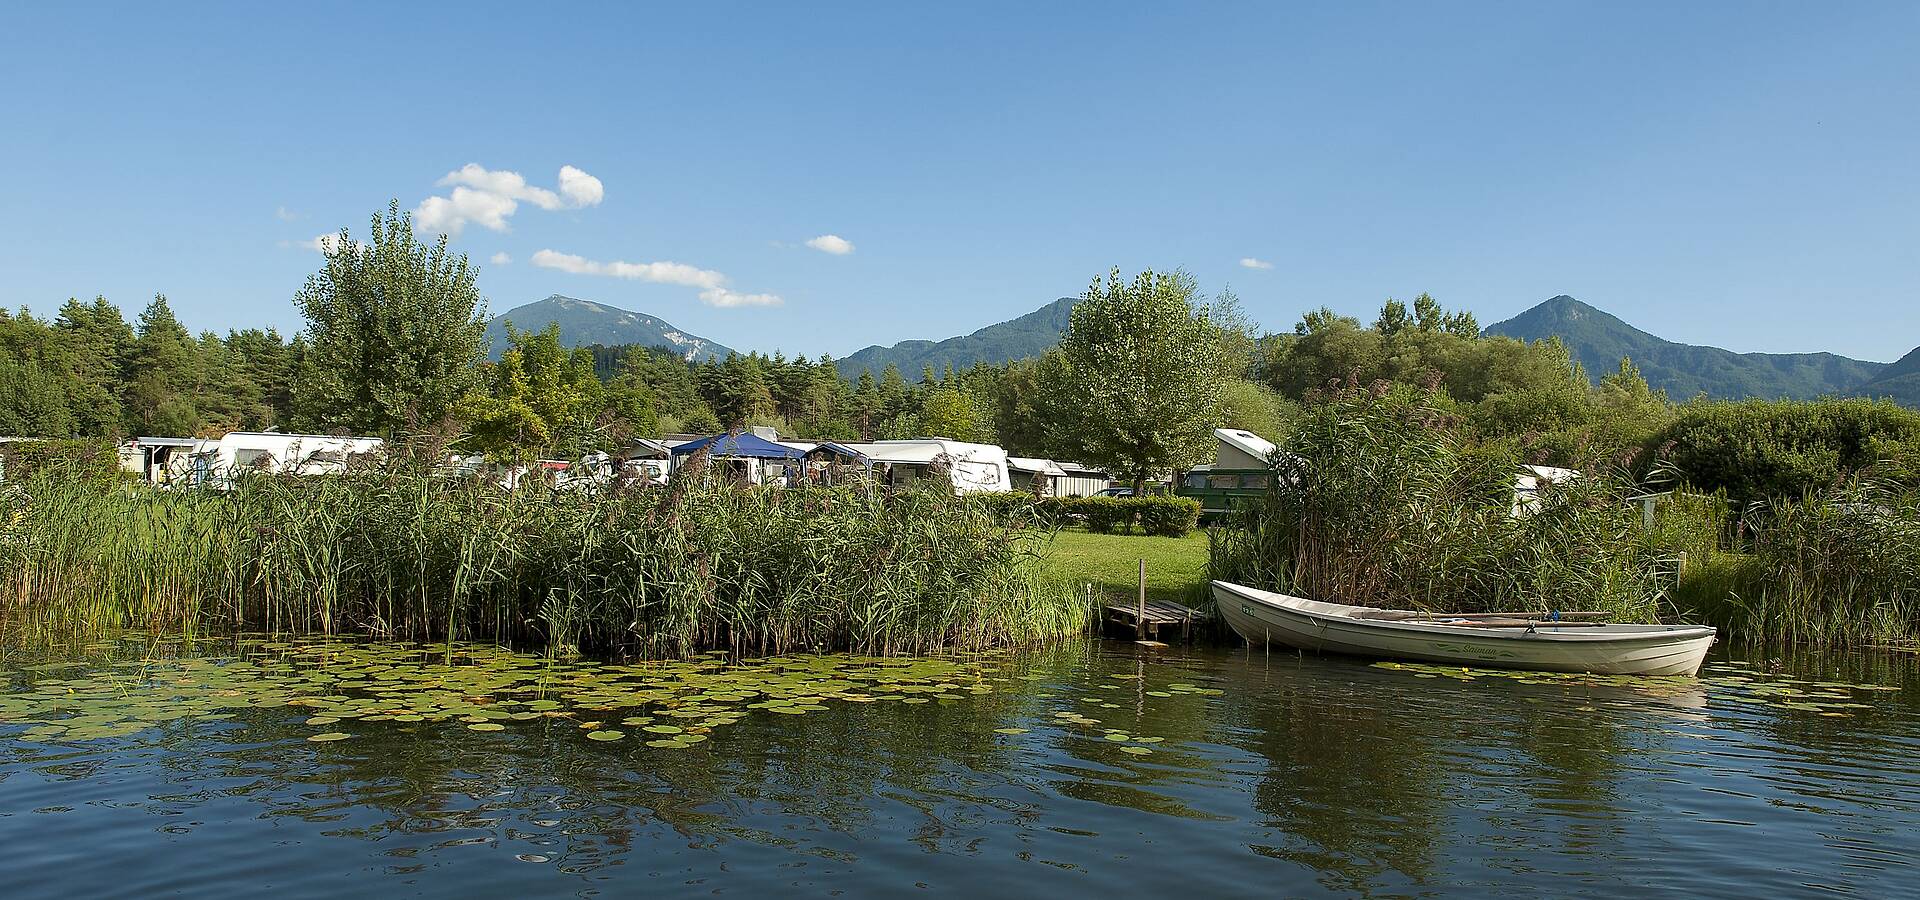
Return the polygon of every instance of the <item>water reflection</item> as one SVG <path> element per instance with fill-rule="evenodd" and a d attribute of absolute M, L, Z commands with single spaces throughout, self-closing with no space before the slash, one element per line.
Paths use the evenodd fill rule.
<path fill-rule="evenodd" d="M 925 702 L 829 702 L 803 716 L 758 709 L 687 747 L 587 741 L 577 717 L 529 717 L 492 732 L 469 731 L 461 721 L 358 721 L 348 742 L 309 743 L 308 709 L 264 703 L 169 720 L 115 738 L 28 740 L 33 724 L 0 723 L 0 825 L 20 896 L 191 890 L 198 894 L 427 892 L 504 896 L 561 891 L 897 893 L 922 885 L 952 891 L 1078 891 L 1402 895 L 1443 891 L 1573 894 L 1804 892 L 1813 888 L 1884 897 L 1913 884 L 1920 848 L 1920 720 L 1910 658 L 1769 656 L 1719 662 L 1702 681 L 1642 683 L 1400 669 L 1311 657 L 1178 648 L 1150 656 L 1130 645 L 1069 642 L 993 659 L 979 673 L 985 691 Z M 128 648 L 95 644 L 62 651 L 84 669 L 39 668 L 64 661 L 4 650 L 10 698 L 85 681 Z M 217 643 L 196 649 L 165 643 L 141 646 L 145 658 L 237 651 Z"/>

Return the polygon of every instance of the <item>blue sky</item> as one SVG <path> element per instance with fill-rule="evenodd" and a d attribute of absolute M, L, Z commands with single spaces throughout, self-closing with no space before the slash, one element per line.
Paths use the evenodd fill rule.
<path fill-rule="evenodd" d="M 557 292 L 642 310 L 737 348 L 842 355 L 870 343 L 960 334 L 1077 292 L 1106 268 L 1188 268 L 1211 290 L 1230 284 L 1259 322 L 1279 330 L 1320 304 L 1368 318 L 1384 298 L 1427 291 L 1492 323 L 1557 293 L 1574 294 L 1664 337 L 1749 351 L 1827 350 L 1887 361 L 1920 344 L 1920 3 L 1736 3 L 1663 4 L 1062 4 L 450 5 L 346 3 L 209 7 L 10 5 L 0 15 L 0 162 L 0 304 L 50 313 L 67 297 L 103 294 L 133 312 L 161 291 L 192 328 L 300 325 L 290 299 L 319 258 L 303 241 L 365 220 L 392 197 L 459 232 L 454 244 L 485 266 L 480 283 L 496 312 Z M 852 252 L 826 253 L 805 242 L 838 235 Z"/>

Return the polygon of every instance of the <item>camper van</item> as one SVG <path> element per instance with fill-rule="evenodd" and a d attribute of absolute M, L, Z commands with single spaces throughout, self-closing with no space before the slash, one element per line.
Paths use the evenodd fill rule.
<path fill-rule="evenodd" d="M 1005 492 L 1013 490 L 1008 456 L 1003 448 L 996 445 L 964 442 L 938 438 L 923 439 L 891 440 L 846 445 L 867 457 L 876 473 L 885 479 L 885 483 L 897 485 L 927 476 L 935 462 L 944 458 L 956 495 L 980 492 Z"/>
<path fill-rule="evenodd" d="M 185 483 L 223 488 L 231 486 L 234 475 L 247 471 L 306 475 L 342 472 L 354 458 L 377 453 L 383 449 L 385 443 L 379 438 L 248 432 L 232 432 L 217 440 L 200 441 L 187 457 Z"/>
<path fill-rule="evenodd" d="M 1270 487 L 1272 475 L 1271 460 L 1277 449 L 1273 443 L 1249 431 L 1223 428 L 1213 431 L 1216 442 L 1216 455 L 1213 463 L 1194 467 L 1181 475 L 1175 487 L 1176 495 L 1197 500 L 1202 504 L 1202 520 L 1211 523 L 1226 515 L 1237 502 L 1262 495 Z"/>

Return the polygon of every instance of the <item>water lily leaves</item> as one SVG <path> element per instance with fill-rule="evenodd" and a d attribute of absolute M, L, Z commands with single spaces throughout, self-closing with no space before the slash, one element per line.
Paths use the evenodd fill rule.
<path fill-rule="evenodd" d="M 625 737 L 625 732 L 618 730 L 596 730 L 588 733 L 586 737 L 590 740 L 601 742 L 606 742 L 617 741 Z"/>
<path fill-rule="evenodd" d="M 226 710 L 287 708 L 302 713 L 287 720 L 318 728 L 344 722 L 414 724 L 456 721 L 476 732 L 505 730 L 505 723 L 579 715 L 583 731 L 613 731 L 602 724 L 647 728 L 662 718 L 680 723 L 648 730 L 677 747 L 705 741 L 707 732 L 739 722 L 756 710 L 792 716 L 827 710 L 835 701 L 857 705 L 883 701 L 950 704 L 993 692 L 992 684 L 1012 681 L 981 664 L 989 655 L 914 659 L 815 654 L 742 662 L 718 652 L 687 659 L 624 665 L 558 662 L 486 645 L 454 644 L 405 645 L 322 638 L 253 637 L 224 642 L 228 656 L 197 655 L 187 641 L 168 646 L 176 656 L 90 663 L 71 660 L 38 661 L 27 673 L 27 686 L 10 694 L 0 687 L 0 722 L 26 724 L 29 737 L 83 740 L 122 735 L 179 719 L 214 721 L 233 718 Z"/>
<path fill-rule="evenodd" d="M 322 743 L 335 742 L 348 739 L 352 736 L 348 734 L 339 732 L 326 732 L 307 736 L 306 740 L 310 742 Z"/>
<path fill-rule="evenodd" d="M 1127 746 L 1120 748 L 1121 752 L 1139 756 L 1150 755 L 1154 751 L 1146 747 L 1138 746 Z"/>
<path fill-rule="evenodd" d="M 996 733 L 1007 735 L 1015 735 L 1028 733 L 1028 729 L 1016 727 L 1006 727 L 994 729 Z"/>

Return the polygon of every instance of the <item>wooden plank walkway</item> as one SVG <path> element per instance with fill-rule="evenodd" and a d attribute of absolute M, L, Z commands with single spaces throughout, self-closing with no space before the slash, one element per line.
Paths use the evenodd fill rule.
<path fill-rule="evenodd" d="M 1149 600 L 1145 605 L 1145 614 L 1143 619 L 1137 602 L 1116 602 L 1105 604 L 1106 622 L 1130 635 L 1143 634 L 1148 638 L 1158 640 L 1162 627 L 1177 627 L 1183 634 L 1189 630 L 1192 624 L 1206 619 L 1205 614 L 1181 604 L 1163 600 Z"/>

